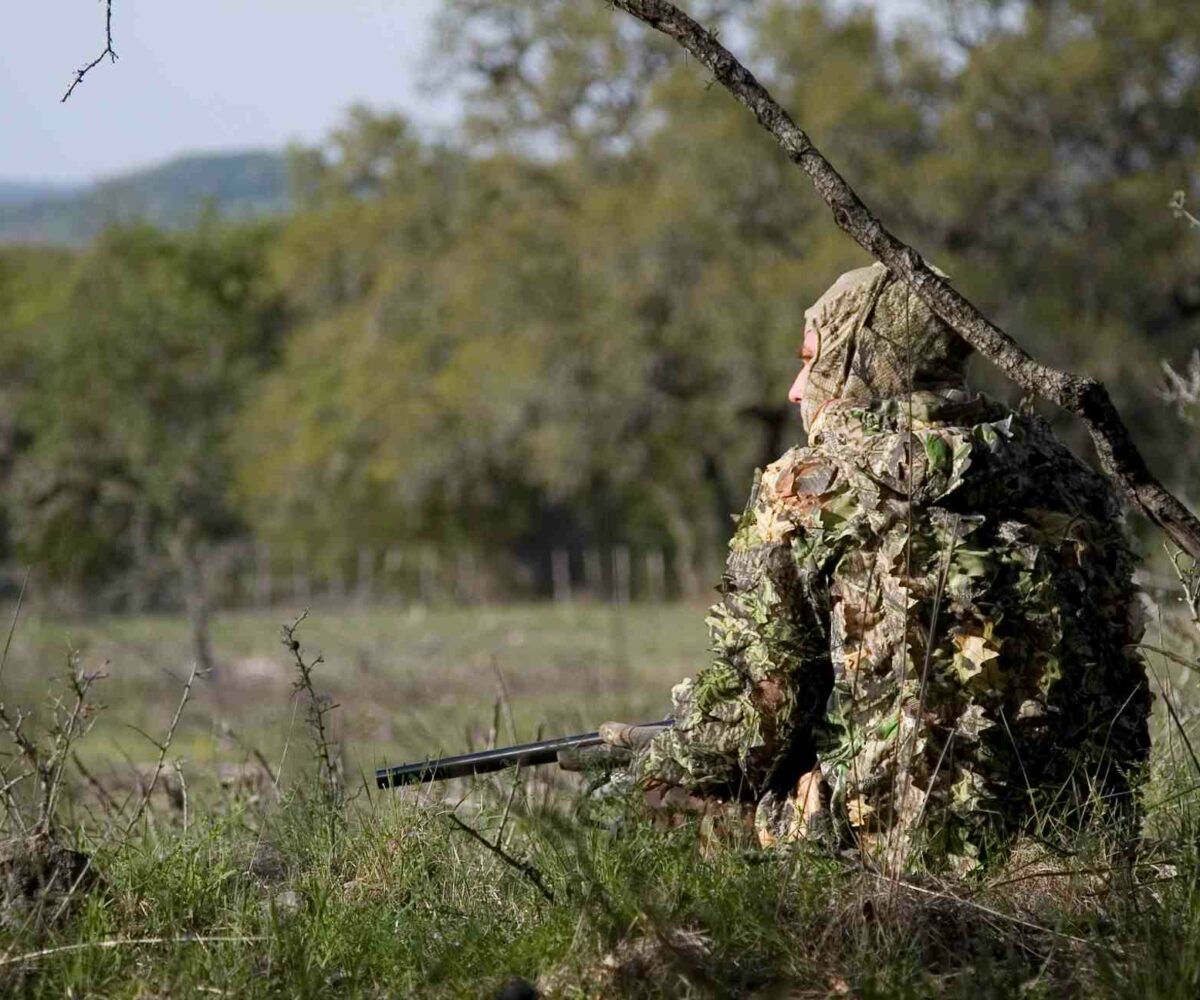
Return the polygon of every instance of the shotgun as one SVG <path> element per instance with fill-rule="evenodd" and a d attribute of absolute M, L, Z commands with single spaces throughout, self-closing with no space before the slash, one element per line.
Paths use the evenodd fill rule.
<path fill-rule="evenodd" d="M 419 762 L 376 769 L 377 787 L 381 789 L 419 783 L 429 783 L 494 772 L 517 766 L 535 766 L 557 762 L 561 754 L 607 745 L 598 732 L 563 737 L 449 757 L 434 758 Z M 673 725 L 673 719 L 631 727 L 634 732 L 663 729 Z"/>

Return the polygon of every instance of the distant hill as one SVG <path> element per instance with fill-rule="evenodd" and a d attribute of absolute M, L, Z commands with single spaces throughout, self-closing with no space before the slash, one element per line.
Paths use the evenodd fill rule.
<path fill-rule="evenodd" d="M 58 185 L 33 182 L 9 181 L 0 179 L 0 206 L 27 202 L 43 198 L 61 196 L 78 189 L 66 184 Z"/>
<path fill-rule="evenodd" d="M 242 218 L 284 212 L 288 206 L 286 157 L 281 153 L 265 152 L 184 155 L 166 163 L 77 188 L 64 188 L 13 181 L 0 181 L 0 243 L 26 242 L 68 244 L 83 244 L 110 222 L 143 220 L 169 229 L 191 225 L 208 204 L 215 205 L 224 216 Z"/>

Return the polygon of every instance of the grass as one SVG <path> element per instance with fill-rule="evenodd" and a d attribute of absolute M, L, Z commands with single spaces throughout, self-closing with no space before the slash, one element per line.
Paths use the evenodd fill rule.
<path fill-rule="evenodd" d="M 519 738 L 591 727 L 608 716 L 648 718 L 661 714 L 666 688 L 703 657 L 702 613 L 691 607 L 632 608 L 618 620 L 610 607 L 435 610 L 419 617 L 385 609 L 315 616 L 299 633 L 306 650 L 325 653 L 314 679 L 338 700 L 352 801 L 340 808 L 322 793 L 300 711 L 278 796 L 204 783 L 211 764 L 244 762 L 252 745 L 276 768 L 292 714 L 288 650 L 274 648 L 282 615 L 239 615 L 221 623 L 217 647 L 227 674 L 187 706 L 168 759 L 182 756 L 191 796 L 186 818 L 176 802 L 155 802 L 129 837 L 104 837 L 102 812 L 76 777 L 71 830 L 99 876 L 95 887 L 36 913 L 7 912 L 0 927 L 0 993 L 17 996 L 494 997 L 519 977 L 553 996 L 1196 997 L 1200 992 L 1200 811 L 1196 776 L 1178 733 L 1157 740 L 1144 849 L 1136 864 L 1113 853 L 1101 823 L 1063 854 L 1024 844 L 1004 867 L 963 880 L 926 877 L 891 882 L 805 847 L 763 853 L 735 840 L 721 846 L 692 826 L 664 831 L 629 821 L 615 831 L 577 821 L 578 782 L 551 768 L 416 791 L 380 792 L 356 782 L 357 767 L 443 749 L 507 736 L 507 712 L 495 709 L 498 661 Z M 125 726 L 131 722 L 160 740 L 179 696 L 179 682 L 163 676 L 159 663 L 185 668 L 185 629 L 172 620 L 141 619 L 69 627 L 86 668 L 110 660 L 106 711 L 78 750 L 84 763 L 115 791 L 123 753 L 139 764 L 160 752 Z M 20 629 L 3 680 L 8 692 L 41 702 L 48 651 L 65 649 L 66 624 L 31 620 Z M 260 669 L 238 678 L 237 665 L 257 658 L 280 664 L 278 677 Z M 1181 719 L 1190 719 L 1186 685 L 1173 692 Z M 451 816 L 478 832 L 483 841 L 460 830 Z M 244 747 L 223 734 L 236 727 Z"/>
<path fill-rule="evenodd" d="M 703 662 L 707 640 L 700 605 L 635 606 L 619 611 L 607 606 L 579 604 L 562 607 L 542 605 L 466 608 L 405 609 L 385 607 L 315 611 L 301 630 L 306 651 L 325 655 L 316 680 L 339 706 L 334 722 L 351 773 L 428 754 L 482 746 L 494 725 L 499 676 L 503 679 L 520 737 L 530 737 L 540 728 L 548 735 L 591 730 L 607 718 L 656 719 L 663 715 L 670 686 Z M 82 668 L 107 672 L 100 694 L 107 707 L 81 754 L 99 772 L 116 776 L 128 771 L 128 761 L 149 765 L 158 754 L 132 727 L 151 732 L 164 730 L 190 665 L 187 624 L 183 619 L 151 616 L 70 621 L 26 616 L 15 636 L 3 682 L 8 699 L 28 706 L 41 704 L 48 677 L 60 669 L 71 649 L 78 652 Z M 175 752 L 197 771 L 247 762 L 249 745 L 277 761 L 289 731 L 294 663 L 281 642 L 280 627 L 295 618 L 295 608 L 224 614 L 214 624 L 214 641 L 222 676 L 201 684 L 176 736 Z M 509 737 L 507 718 L 501 720 L 501 743 Z"/>

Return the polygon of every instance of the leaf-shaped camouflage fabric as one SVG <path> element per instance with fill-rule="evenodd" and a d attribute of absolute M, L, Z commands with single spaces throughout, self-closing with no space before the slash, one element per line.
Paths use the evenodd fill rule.
<path fill-rule="evenodd" d="M 764 471 L 733 537 L 720 600 L 708 615 L 714 662 L 674 690 L 676 728 L 654 739 L 640 769 L 645 781 L 663 781 L 715 796 L 779 800 L 779 787 L 804 788 L 806 801 L 793 814 L 810 814 L 811 780 L 801 778 L 819 759 L 835 828 L 849 842 L 893 865 L 946 863 L 966 868 L 1047 812 L 1067 828 L 1082 818 L 1093 801 L 1129 802 L 1131 777 L 1147 757 L 1149 698 L 1143 665 L 1133 646 L 1141 636 L 1132 559 L 1108 485 L 1057 441 L 1044 423 L 959 391 L 943 390 L 861 405 L 840 401 L 828 405 L 810 447 L 793 449 Z M 765 839 L 804 832 L 795 822 L 788 831 L 764 830 Z"/>
<path fill-rule="evenodd" d="M 708 616 L 714 662 L 673 691 L 676 726 L 653 741 L 640 762 L 642 780 L 678 785 L 698 793 L 759 801 L 763 840 L 803 834 L 815 816 L 811 793 L 815 782 L 827 830 L 894 867 L 920 861 L 968 867 L 992 847 L 1005 845 L 1029 820 L 1048 815 L 1068 829 L 1098 800 L 1131 815 L 1131 778 L 1148 753 L 1149 688 L 1135 646 L 1141 635 L 1131 553 L 1123 535 L 1118 505 L 1105 481 L 1072 455 L 1042 423 L 965 392 L 963 379 L 969 348 L 885 269 L 875 264 L 843 275 L 805 316 L 819 340 L 801 406 L 811 445 L 793 449 L 761 473 L 733 537 L 720 600 Z"/>

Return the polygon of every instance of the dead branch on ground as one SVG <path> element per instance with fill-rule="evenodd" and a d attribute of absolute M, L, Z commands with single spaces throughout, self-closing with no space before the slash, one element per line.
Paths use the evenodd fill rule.
<path fill-rule="evenodd" d="M 552 904 L 555 896 L 546 884 L 541 872 L 532 864 L 514 857 L 501 847 L 498 840 L 494 845 L 476 830 L 451 812 L 447 814 L 448 819 L 459 829 L 464 832 L 501 860 L 505 864 L 526 878 L 546 901 Z"/>

